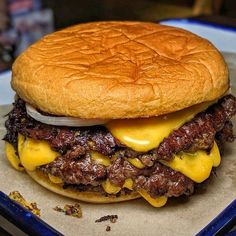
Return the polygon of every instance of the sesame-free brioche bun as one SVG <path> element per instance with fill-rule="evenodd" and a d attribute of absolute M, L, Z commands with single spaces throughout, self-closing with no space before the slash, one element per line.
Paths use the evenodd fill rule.
<path fill-rule="evenodd" d="M 217 49 L 207 40 L 185 30 L 153 23 L 137 22 L 95 22 L 76 25 L 46 36 L 30 47 L 17 58 L 13 66 L 12 87 L 21 98 L 35 107 L 41 110 L 52 114 L 84 118 L 96 118 L 107 119 L 130 118 L 157 116 L 185 108 L 202 102 L 215 100 L 226 92 L 229 86 L 227 68 L 223 58 Z"/>
<path fill-rule="evenodd" d="M 108 196 L 103 195 L 99 192 L 89 191 L 79 192 L 79 191 L 75 189 L 69 188 L 64 189 L 61 184 L 56 184 L 50 181 L 48 177 L 45 174 L 38 170 L 34 171 L 25 171 L 38 183 L 49 190 L 58 194 L 71 198 L 86 202 L 95 203 L 112 203 L 126 201 L 139 198 L 142 197 L 136 192 L 132 192 L 129 194 L 121 194 L 120 196 L 106 195 Z"/>

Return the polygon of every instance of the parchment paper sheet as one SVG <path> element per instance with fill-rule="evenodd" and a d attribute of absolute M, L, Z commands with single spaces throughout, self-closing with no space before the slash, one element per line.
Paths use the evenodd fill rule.
<path fill-rule="evenodd" d="M 37 202 L 41 212 L 41 218 L 62 233 L 66 235 L 130 235 L 194 235 L 206 225 L 236 197 L 236 142 L 227 146 L 227 150 L 217 171 L 217 175 L 210 179 L 209 183 L 189 199 L 169 200 L 166 206 L 162 208 L 154 208 L 142 199 L 130 201 L 125 203 L 95 205 L 97 204 L 88 204 L 81 202 L 83 217 L 80 219 L 64 215 L 51 209 L 57 205 L 64 206 L 64 204 L 75 203 L 75 201 L 50 192 L 39 185 L 23 172 L 18 172 L 12 168 L 5 158 L 4 149 L 4 142 L 0 140 L 0 190 L 7 194 L 12 191 L 17 190 L 28 200 L 32 202 Z M 113 224 L 109 222 L 95 223 L 95 220 L 107 214 L 117 214 L 119 218 L 117 222 Z M 3 115 L 9 111 L 10 106 L 0 106 L 0 138 L 5 134 Z M 226 58 L 231 68 L 235 67 L 234 61 L 236 61 L 233 55 L 226 55 Z M 234 86 L 236 78 L 235 69 L 231 71 L 231 79 Z M 111 232 L 106 232 L 106 225 L 111 225 Z M 236 134 L 236 123 L 234 118 L 234 130 Z M 236 94 L 234 89 L 232 90 Z"/>

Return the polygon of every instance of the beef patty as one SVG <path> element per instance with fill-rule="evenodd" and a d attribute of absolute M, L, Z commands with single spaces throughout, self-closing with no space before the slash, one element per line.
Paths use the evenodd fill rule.
<path fill-rule="evenodd" d="M 227 95 L 211 106 L 205 111 L 198 114 L 191 120 L 186 123 L 178 129 L 173 131 L 158 147 L 146 153 L 140 153 L 123 146 L 104 126 L 82 127 L 60 127 L 48 125 L 39 122 L 27 115 L 24 101 L 19 99 L 14 103 L 13 110 L 8 114 L 8 118 L 6 122 L 7 133 L 3 139 L 12 144 L 17 149 L 17 139 L 18 133 L 37 140 L 46 140 L 54 150 L 60 153 L 57 159 L 51 163 L 47 165 L 39 167 L 43 171 L 59 177 L 67 184 L 79 185 L 100 186 L 103 181 L 108 178 L 110 182 L 118 186 L 123 186 L 125 179 L 130 178 L 134 180 L 134 189 L 142 188 L 154 197 L 159 195 L 176 196 L 193 193 L 194 185 L 192 180 L 182 174 L 159 163 L 158 160 L 171 160 L 174 154 L 182 151 L 191 152 L 201 149 L 209 151 L 216 140 L 222 152 L 224 142 L 232 142 L 235 138 L 232 131 L 231 117 L 236 114 L 236 98 L 231 95 Z M 96 151 L 112 158 L 111 166 L 106 167 L 95 163 L 91 160 L 90 151 Z M 143 169 L 138 169 L 123 158 L 126 157 L 138 157 L 145 166 Z"/>

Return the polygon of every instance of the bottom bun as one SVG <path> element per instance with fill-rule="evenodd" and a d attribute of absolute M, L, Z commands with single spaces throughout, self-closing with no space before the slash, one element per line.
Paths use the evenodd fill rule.
<path fill-rule="evenodd" d="M 120 196 L 116 197 L 115 195 L 111 195 L 105 196 L 99 192 L 86 191 L 82 192 L 79 191 L 71 188 L 64 189 L 61 184 L 56 184 L 50 181 L 48 177 L 40 171 L 36 170 L 37 171 L 27 171 L 28 174 L 38 183 L 49 190 L 58 194 L 71 198 L 79 200 L 86 202 L 95 203 L 112 203 L 126 201 L 139 198 L 142 197 L 136 192 L 132 192 L 129 194 L 121 194 Z"/>

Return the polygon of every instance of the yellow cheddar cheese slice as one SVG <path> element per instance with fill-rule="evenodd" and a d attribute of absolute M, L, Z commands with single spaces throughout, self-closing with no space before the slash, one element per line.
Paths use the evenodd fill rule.
<path fill-rule="evenodd" d="M 16 170 L 23 171 L 24 169 L 25 168 L 21 165 L 20 160 L 16 153 L 15 148 L 10 143 L 6 142 L 5 145 L 5 150 L 7 158 L 10 163 Z"/>
<path fill-rule="evenodd" d="M 164 196 L 156 197 L 158 198 L 153 198 L 144 190 L 140 190 L 138 191 L 141 196 L 153 206 L 156 207 L 161 207 L 165 205 L 168 199 L 168 198 Z"/>
<path fill-rule="evenodd" d="M 56 184 L 59 184 L 63 183 L 62 179 L 53 175 L 49 174 L 48 173 L 48 177 L 50 181 Z"/>
<path fill-rule="evenodd" d="M 220 155 L 219 150 L 216 143 L 214 143 L 214 145 L 212 149 L 208 155 L 206 151 L 200 150 L 192 154 L 188 153 L 184 153 L 176 155 L 175 155 L 173 160 L 171 161 L 165 161 L 161 160 L 160 162 L 168 166 L 173 169 L 182 173 L 186 176 L 193 180 L 195 182 L 200 183 L 207 179 L 210 175 L 212 168 L 213 167 L 217 167 L 220 163 L 221 159 Z"/>
<path fill-rule="evenodd" d="M 21 163 L 27 170 L 32 171 L 36 169 L 36 167 L 47 164 L 55 160 L 55 158 L 60 155 L 59 154 L 51 149 L 49 145 L 46 141 L 40 141 L 34 140 L 30 138 L 26 138 L 23 136 L 19 134 L 18 139 L 18 151 Z"/>
<path fill-rule="evenodd" d="M 167 137 L 174 129 L 178 129 L 182 125 L 193 118 L 196 114 L 206 109 L 211 103 L 207 102 L 193 106 L 189 108 L 166 115 L 157 117 L 138 119 L 131 119 L 113 120 L 107 123 L 106 126 L 113 136 L 117 138 L 120 142 L 134 150 L 140 152 L 146 152 L 154 148 L 158 147 L 165 137 Z"/>
<path fill-rule="evenodd" d="M 107 179 L 102 183 L 102 186 L 105 192 L 107 192 L 109 194 L 114 194 L 118 193 L 121 189 L 120 187 L 116 186 L 113 184 Z"/>
<path fill-rule="evenodd" d="M 131 164 L 137 168 L 141 169 L 145 167 L 145 165 L 137 158 L 127 158 L 127 159 Z"/>
<path fill-rule="evenodd" d="M 110 158 L 107 157 L 97 152 L 92 151 L 91 153 L 91 157 L 93 161 L 97 164 L 104 165 L 104 166 L 108 166 L 112 163 L 111 162 Z"/>

